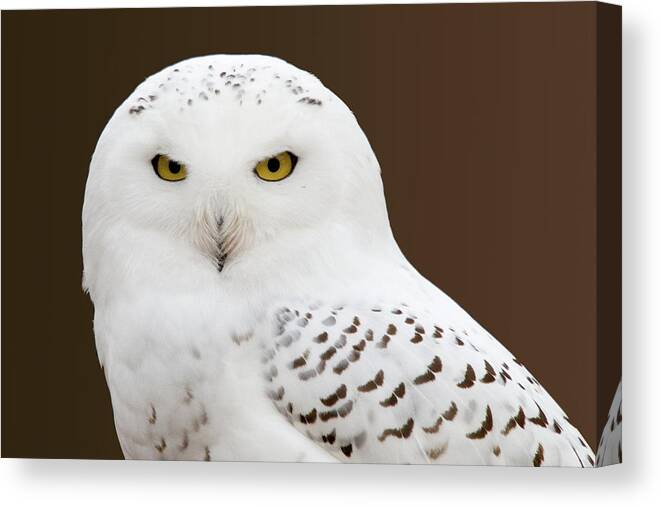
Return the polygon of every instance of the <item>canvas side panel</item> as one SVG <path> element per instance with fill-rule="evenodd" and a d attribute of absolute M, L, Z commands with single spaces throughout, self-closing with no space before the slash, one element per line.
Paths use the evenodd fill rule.
<path fill-rule="evenodd" d="M 609 409 L 621 377 L 622 337 L 621 293 L 622 289 L 622 234 L 621 229 L 622 187 L 621 172 L 622 148 L 621 139 L 622 135 L 621 36 L 621 6 L 600 3 L 596 4 L 597 39 L 597 238 L 597 305 L 598 309 L 597 320 L 598 337 L 597 346 L 597 404 L 596 425 L 601 429 L 607 421 Z"/>

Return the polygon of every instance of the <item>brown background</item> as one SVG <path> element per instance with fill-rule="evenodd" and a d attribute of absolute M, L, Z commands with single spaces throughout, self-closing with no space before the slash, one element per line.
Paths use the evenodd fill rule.
<path fill-rule="evenodd" d="M 81 244 L 80 215 L 88 163 L 101 130 L 116 106 L 145 76 L 181 59 L 214 52 L 274 54 L 316 74 L 354 110 L 381 163 L 393 229 L 405 253 L 420 271 L 453 297 L 524 361 L 566 411 L 594 448 L 620 375 L 619 26 L 620 8 L 583 4 L 527 4 L 2 12 L 2 455 L 8 457 L 120 458 L 109 398 L 96 357 L 92 329 L 92 305 L 81 289 Z"/>

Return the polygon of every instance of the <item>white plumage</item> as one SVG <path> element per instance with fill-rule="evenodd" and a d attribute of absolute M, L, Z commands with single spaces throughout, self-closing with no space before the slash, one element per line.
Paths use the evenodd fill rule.
<path fill-rule="evenodd" d="M 389 227 L 378 162 L 349 108 L 313 76 L 277 59 L 263 56 L 219 55 L 188 60 L 159 72 L 142 83 L 116 111 L 99 140 L 91 164 L 83 213 L 85 284 L 94 302 L 97 348 L 111 394 L 118 436 L 126 458 L 146 459 L 271 460 L 592 466 L 593 453 L 556 403 L 521 364 L 458 305 L 418 273 L 401 254 Z M 260 161 L 288 151 L 299 160 L 290 176 L 278 181 L 263 181 L 253 170 Z M 149 161 L 159 153 L 184 164 L 189 174 L 182 181 L 165 181 L 156 175 Z"/>
<path fill-rule="evenodd" d="M 604 466 L 621 463 L 622 459 L 622 385 L 620 380 L 609 411 L 607 422 L 603 429 L 599 443 L 596 456 L 596 466 Z"/>

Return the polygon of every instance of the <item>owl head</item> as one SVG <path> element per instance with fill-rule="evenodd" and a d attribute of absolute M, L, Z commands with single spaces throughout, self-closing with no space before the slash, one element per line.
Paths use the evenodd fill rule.
<path fill-rule="evenodd" d="M 84 285 L 92 292 L 111 280 L 123 280 L 127 283 L 201 283 L 229 273 L 263 273 L 274 269 L 301 268 L 312 259 L 343 257 L 354 248 L 373 246 L 390 235 L 378 163 L 368 141 L 348 107 L 314 76 L 274 57 L 251 55 L 215 55 L 190 59 L 171 66 L 147 78 L 116 110 L 100 137 L 90 165 L 83 212 Z"/>

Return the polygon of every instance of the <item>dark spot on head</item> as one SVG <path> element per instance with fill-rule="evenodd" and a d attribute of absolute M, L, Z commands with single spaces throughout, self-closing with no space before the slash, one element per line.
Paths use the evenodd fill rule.
<path fill-rule="evenodd" d="M 417 333 L 415 333 L 413 338 L 410 339 L 410 342 L 415 343 L 419 343 L 423 341 L 423 339 L 421 335 Z"/>
<path fill-rule="evenodd" d="M 306 327 L 308 324 L 308 319 L 304 317 L 302 317 L 297 321 L 297 325 L 301 327 Z"/>
<path fill-rule="evenodd" d="M 327 332 L 323 332 L 313 339 L 314 342 L 318 343 L 322 343 L 326 342 L 328 338 L 328 334 Z"/>
<path fill-rule="evenodd" d="M 333 372 L 339 375 L 341 375 L 343 371 L 347 369 L 349 365 L 349 363 L 346 359 L 342 359 L 333 369 Z"/>
<path fill-rule="evenodd" d="M 336 348 L 333 346 L 331 346 L 324 352 L 319 356 L 322 360 L 326 361 L 330 359 L 334 356 L 336 352 Z"/>
<path fill-rule="evenodd" d="M 366 345 L 366 341 L 363 339 L 361 339 L 357 344 L 353 345 L 353 349 L 359 352 L 361 352 L 365 349 Z"/>
<path fill-rule="evenodd" d="M 306 104 L 311 105 L 321 106 L 323 104 L 320 100 L 308 97 L 304 97 L 300 99 L 297 102 Z"/>
<path fill-rule="evenodd" d="M 322 324 L 327 326 L 331 326 L 335 325 L 336 321 L 335 317 L 331 316 L 328 317 L 322 321 Z"/>
<path fill-rule="evenodd" d="M 387 348 L 387 345 L 390 340 L 390 336 L 386 335 L 383 335 L 381 339 L 376 345 L 377 348 L 381 348 L 383 349 Z"/>
<path fill-rule="evenodd" d="M 311 369 L 301 372 L 298 376 L 300 380 L 306 381 L 317 376 L 317 372 L 315 369 Z"/>

